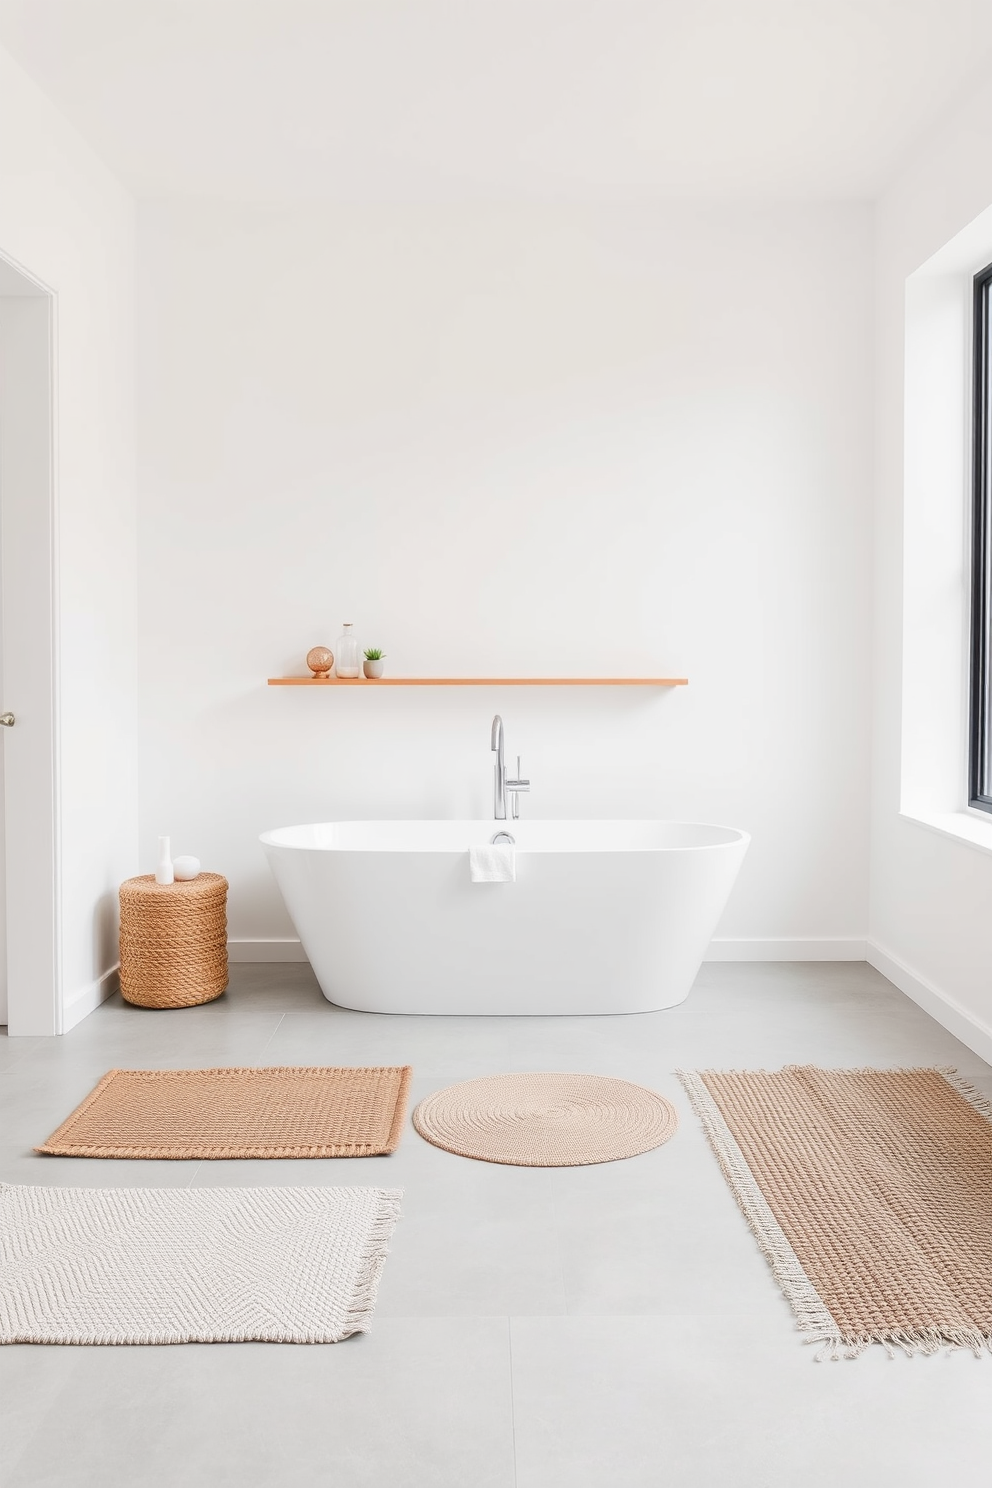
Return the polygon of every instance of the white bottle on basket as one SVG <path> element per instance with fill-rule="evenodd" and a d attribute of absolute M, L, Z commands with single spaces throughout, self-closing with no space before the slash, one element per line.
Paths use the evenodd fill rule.
<path fill-rule="evenodd" d="M 170 839 L 167 835 L 158 839 L 158 861 L 155 873 L 155 880 L 158 885 L 171 885 L 174 881 L 174 872 L 170 848 Z"/>

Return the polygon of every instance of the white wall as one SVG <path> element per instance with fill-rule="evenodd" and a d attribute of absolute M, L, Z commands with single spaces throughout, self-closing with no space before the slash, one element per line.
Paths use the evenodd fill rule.
<path fill-rule="evenodd" d="M 858 954 L 866 932 L 871 409 L 871 212 L 864 206 L 629 210 L 519 205 L 265 212 L 164 202 L 139 208 L 139 453 L 141 850 L 148 869 L 159 831 L 231 878 L 231 936 L 265 941 L 293 935 L 255 837 L 272 825 L 337 817 L 490 814 L 489 722 L 497 708 L 534 784 L 526 814 L 682 817 L 730 822 L 754 833 L 753 846 L 719 934 L 765 954 Z M 266 688 L 266 676 L 301 671 L 310 645 L 334 642 L 344 619 L 353 619 L 364 643 L 384 645 L 392 674 L 688 674 L 691 686 L 664 694 L 512 690 L 336 692 Z"/>
<path fill-rule="evenodd" d="M 135 871 L 137 831 L 135 724 L 134 303 L 134 209 L 129 197 L 66 121 L 6 53 L 0 51 L 0 248 L 55 290 L 57 301 L 57 375 L 60 677 L 58 701 L 62 778 L 62 977 L 65 1026 L 70 1026 L 102 997 L 116 959 L 116 892 L 119 881 Z"/>
<path fill-rule="evenodd" d="M 992 205 L 992 87 L 970 98 L 905 166 L 877 206 L 878 410 L 878 484 L 875 579 L 876 624 L 869 958 L 987 1059 L 992 1057 L 992 823 L 959 821 L 957 828 L 978 840 L 966 842 L 913 817 L 947 818 L 964 804 L 966 781 L 963 752 L 957 748 L 958 801 L 926 799 L 942 792 L 947 760 L 961 736 L 964 699 L 967 556 L 963 511 L 968 500 L 967 346 L 948 380 L 960 402 L 955 411 L 939 408 L 931 448 L 945 444 L 948 427 L 958 442 L 956 467 L 946 447 L 939 471 L 926 473 L 927 445 L 904 420 L 906 279 Z M 913 310 L 926 299 L 937 309 L 929 360 L 939 355 L 945 324 L 954 338 L 954 294 L 947 295 L 946 262 L 936 262 L 944 278 L 916 275 L 910 301 Z M 943 648 L 925 688 L 924 646 Z M 961 276 L 960 303 L 965 302 L 974 262 Z M 914 396 L 920 379 L 915 362 L 908 385 Z M 946 491 L 943 523 L 934 491 Z M 921 763 L 929 760 L 928 780 L 920 782 Z M 904 525 L 906 491 L 910 528 Z M 984 260 L 992 259 L 992 236 Z"/>

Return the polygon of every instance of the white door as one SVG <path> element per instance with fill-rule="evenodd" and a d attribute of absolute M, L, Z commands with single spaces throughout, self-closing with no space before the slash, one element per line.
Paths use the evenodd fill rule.
<path fill-rule="evenodd" d="M 13 713 L 13 727 L 0 727 L 2 759 L 2 917 L 7 1024 L 10 1036 L 55 1034 L 61 1031 L 59 916 L 55 582 L 55 509 L 53 442 L 54 296 L 0 256 L 0 639 L 0 713 Z"/>
<path fill-rule="evenodd" d="M 8 1025 L 6 937 L 6 866 L 4 788 L 4 747 L 0 738 L 0 1026 Z M 3 700 L 2 637 L 0 632 L 0 711 L 4 708 Z M 2 561 L 0 561 L 0 596 L 2 596 Z M 0 597 L 0 628 L 2 628 L 2 597 Z M 2 542 L 2 522 L 0 522 L 0 542 Z M 4 432 L 0 425 L 0 440 Z M 2 502 L 2 490 L 0 490 L 0 502 Z M 0 469 L 2 469 L 2 458 L 0 458 Z"/>

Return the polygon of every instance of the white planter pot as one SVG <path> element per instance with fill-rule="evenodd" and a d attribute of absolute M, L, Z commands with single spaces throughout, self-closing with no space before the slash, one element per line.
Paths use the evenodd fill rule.
<path fill-rule="evenodd" d="M 372 680 L 381 678 L 383 674 L 384 664 L 382 660 L 365 660 L 363 666 L 365 677 Z"/>

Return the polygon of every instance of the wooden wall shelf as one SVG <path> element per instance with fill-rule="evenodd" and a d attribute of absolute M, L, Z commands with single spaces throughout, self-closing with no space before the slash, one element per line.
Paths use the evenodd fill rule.
<path fill-rule="evenodd" d="M 441 678 L 384 677 L 376 680 L 361 678 L 354 679 L 320 678 L 309 676 L 290 676 L 268 679 L 268 686 L 358 687 L 415 686 L 449 687 L 454 686 L 598 686 L 621 687 L 670 687 L 687 685 L 688 678 L 635 678 L 621 677 L 589 678 L 567 677 L 543 678 L 521 677 L 463 677 Z"/>

